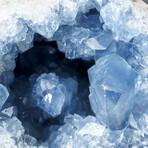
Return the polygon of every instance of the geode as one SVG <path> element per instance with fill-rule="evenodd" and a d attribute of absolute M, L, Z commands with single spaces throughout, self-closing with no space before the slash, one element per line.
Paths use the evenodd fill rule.
<path fill-rule="evenodd" d="M 0 147 L 5 148 L 27 148 L 31 147 L 48 148 L 79 148 L 122 147 L 148 147 L 148 142 L 147 138 L 148 132 L 148 56 L 148 4 L 147 0 L 45 0 L 13 0 L 1 0 L 0 3 Z"/>

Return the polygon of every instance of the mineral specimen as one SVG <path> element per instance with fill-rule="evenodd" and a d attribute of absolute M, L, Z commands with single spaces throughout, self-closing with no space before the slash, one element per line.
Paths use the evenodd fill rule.
<path fill-rule="evenodd" d="M 109 32 L 107 32 L 101 29 L 101 24 L 99 20 L 99 13 L 95 11 L 93 12 L 91 12 L 90 15 L 79 14 L 77 21 L 75 26 L 66 26 L 59 28 L 59 29 L 55 34 L 53 39 L 57 40 L 58 47 L 60 51 L 64 52 L 67 58 L 72 59 L 81 57 L 81 58 L 85 59 L 89 59 L 95 55 L 95 51 L 102 50 L 107 50 L 105 49 L 109 46 L 113 39 L 111 33 Z M 96 21 L 96 23 L 91 23 L 94 21 Z"/>
<path fill-rule="evenodd" d="M 23 147 L 27 148 L 34 147 L 38 147 L 38 143 L 34 138 L 30 136 L 25 134 L 24 131 L 24 129 L 20 121 L 15 117 L 10 118 L 7 116 L 3 116 L 5 115 L 0 114 L 0 146 L 3 148 L 19 148 Z M 45 143 L 43 145 L 42 143 L 42 148 L 47 148 Z"/>
<path fill-rule="evenodd" d="M 49 147 L 54 148 L 100 148 L 109 147 L 113 148 L 136 147 L 148 147 L 148 54 L 148 6 L 146 0 L 22 0 L 0 0 L 0 147 L 5 148 L 45 148 Z"/>
<path fill-rule="evenodd" d="M 83 148 L 87 147 L 91 148 L 102 147 L 114 147 L 118 146 L 118 144 L 122 139 L 122 131 L 111 131 L 104 126 L 100 125 L 97 121 L 95 117 L 91 116 L 87 116 L 87 117 L 83 119 L 81 116 L 74 114 L 76 115 L 70 115 L 65 117 L 65 121 L 66 123 L 56 131 L 52 131 L 51 138 L 50 136 L 49 143 L 51 148 L 60 147 L 71 148 L 75 148 L 79 147 Z"/>
<path fill-rule="evenodd" d="M 127 42 L 131 40 L 134 37 L 138 36 L 140 33 L 145 32 L 145 28 L 143 22 L 142 13 L 141 15 L 139 14 L 137 9 L 132 2 L 133 1 L 128 0 L 124 1 L 123 0 L 115 1 L 117 0 L 112 0 L 100 10 L 101 19 L 102 18 L 104 22 L 104 28 L 112 30 L 113 35 L 116 40 L 121 40 Z"/>
<path fill-rule="evenodd" d="M 77 82 L 70 78 L 68 79 L 61 79 L 53 73 L 48 73 L 50 74 L 43 74 L 39 77 L 37 79 L 33 89 L 32 95 L 35 100 L 36 98 L 37 106 L 38 106 L 44 110 L 47 114 L 53 116 L 51 117 L 55 117 L 59 115 L 65 107 L 70 107 L 71 103 L 71 98 L 72 100 L 73 96 L 76 96 L 77 88 Z"/>
<path fill-rule="evenodd" d="M 135 85 L 134 81 L 137 76 L 136 72 L 119 56 L 118 55 L 113 53 L 105 56 L 97 60 L 95 66 L 91 67 L 88 71 L 91 86 L 90 87 L 90 96 L 89 96 L 92 109 L 96 115 L 99 119 L 101 123 L 105 123 L 106 125 L 112 129 L 121 129 L 125 127 L 130 113 L 133 105 L 134 93 L 134 89 Z"/>

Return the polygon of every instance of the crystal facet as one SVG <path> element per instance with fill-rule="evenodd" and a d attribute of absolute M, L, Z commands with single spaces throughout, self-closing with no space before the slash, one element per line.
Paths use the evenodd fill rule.
<path fill-rule="evenodd" d="M 1 84 L 0 85 L 0 111 L 2 107 L 6 101 L 9 95 L 7 88 Z"/>
<path fill-rule="evenodd" d="M 72 79 L 61 79 L 53 73 L 48 73 L 50 74 L 43 74 L 39 77 L 37 79 L 33 89 L 32 95 L 35 100 L 36 98 L 37 103 L 37 107 L 38 106 L 44 110 L 45 112 L 53 117 L 55 117 L 61 114 L 63 108 L 70 105 L 71 104 L 71 100 L 73 96 L 76 92 L 77 88 L 77 82 Z"/>
<path fill-rule="evenodd" d="M 148 14 L 148 2 L 145 0 L 22 0 L 0 0 L 0 148 L 94 148 L 104 148 L 148 147 Z"/>
<path fill-rule="evenodd" d="M 112 129 L 120 129 L 124 128 L 128 119 L 132 106 L 133 106 L 134 92 L 135 82 L 134 84 L 135 79 L 137 76 L 136 72 L 128 65 L 124 59 L 119 56 L 118 55 L 113 53 L 105 56 L 97 60 L 95 66 L 91 67 L 88 71 L 90 83 L 91 84 L 90 89 L 90 95 L 89 97 L 92 109 L 102 124 L 105 124 Z"/>

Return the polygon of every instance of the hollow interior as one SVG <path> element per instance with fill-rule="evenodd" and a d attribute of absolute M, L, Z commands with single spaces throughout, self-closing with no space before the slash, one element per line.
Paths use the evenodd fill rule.
<path fill-rule="evenodd" d="M 88 96 L 89 96 L 89 83 L 87 71 L 94 63 L 94 61 L 85 61 L 81 59 L 70 60 L 65 58 L 65 54 L 58 50 L 56 42 L 50 42 L 44 40 L 40 41 L 34 41 L 34 47 L 27 51 L 22 54 L 19 54 L 16 60 L 16 67 L 14 71 L 15 77 L 13 84 L 11 86 L 11 96 L 14 100 L 14 104 L 18 109 L 18 118 L 22 123 L 25 129 L 25 132 L 36 138 L 38 140 L 45 140 L 48 138 L 45 131 L 49 131 L 46 129 L 52 125 L 59 125 L 63 124 L 63 117 L 59 116 L 55 118 L 50 118 L 46 120 L 43 120 L 42 115 L 42 110 L 37 107 L 32 108 L 31 105 L 25 105 L 27 101 L 31 98 L 32 85 L 34 85 L 30 83 L 30 78 L 36 77 L 43 73 L 48 73 L 52 72 L 56 73 L 59 77 L 70 77 L 74 79 L 78 82 L 78 95 L 77 93 L 78 98 L 76 98 L 78 103 L 81 107 L 81 109 L 75 110 L 70 113 L 74 113 L 86 115 L 92 115 L 93 113 L 90 107 Z"/>

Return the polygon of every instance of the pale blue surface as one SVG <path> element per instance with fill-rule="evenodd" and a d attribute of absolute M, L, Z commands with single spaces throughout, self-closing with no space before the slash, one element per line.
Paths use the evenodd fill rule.
<path fill-rule="evenodd" d="M 25 133 L 24 127 L 23 127 L 21 122 L 15 117 L 13 117 L 9 118 L 9 117 L 4 115 L 0 113 L 0 146 L 2 146 L 4 148 L 13 148 L 11 147 L 16 148 L 20 147 L 23 148 L 21 147 L 29 148 L 33 147 L 37 148 L 38 147 L 38 143 L 36 139 L 26 134 Z M 46 148 L 48 147 L 44 147 L 44 145 L 43 143 L 42 148 Z"/>
<path fill-rule="evenodd" d="M 142 27 L 142 23 L 139 16 L 134 9 L 132 2 L 127 0 L 126 1 L 120 0 L 118 1 L 112 0 L 108 2 L 100 11 L 101 18 L 104 22 L 104 28 L 112 30 L 113 35 L 116 40 L 121 40 L 127 42 L 129 42 L 133 37 L 137 36 L 141 33 L 143 28 Z"/>
<path fill-rule="evenodd" d="M 0 111 L 6 101 L 9 95 L 7 88 L 1 84 L 0 85 Z"/>
<path fill-rule="evenodd" d="M 88 148 L 109 147 L 113 148 L 126 147 L 148 147 L 148 66 L 148 33 L 145 27 L 148 23 L 143 21 L 147 16 L 142 16 L 143 13 L 139 13 L 130 0 L 54 0 L 51 6 L 44 5 L 36 7 L 32 12 L 29 6 L 20 5 L 19 8 L 10 8 L 11 10 L 7 10 L 7 14 L 5 18 L 0 17 L 0 49 L 0 126 L 0 146 L 8 148 L 27 147 L 25 148 L 38 147 L 37 141 L 33 137 L 24 134 L 24 129 L 19 120 L 13 116 L 17 116 L 17 109 L 13 106 L 5 107 L 4 105 L 8 98 L 9 94 L 5 86 L 9 89 L 11 95 L 11 87 L 9 87 L 14 78 L 13 71 L 15 67 L 15 59 L 19 52 L 24 52 L 33 46 L 34 34 L 39 34 L 50 41 L 57 41 L 58 49 L 65 53 L 66 58 L 72 59 L 81 58 L 86 60 L 95 59 L 95 65 L 88 70 L 90 85 L 90 94 L 89 98 L 92 109 L 96 116 L 90 116 L 84 117 L 77 115 L 68 115 L 73 107 L 79 110 L 80 106 L 76 100 L 73 105 L 73 99 L 78 100 L 81 105 L 81 98 L 78 98 L 77 93 L 78 83 L 71 78 L 61 78 L 52 73 L 40 75 L 37 79 L 33 89 L 32 94 L 27 94 L 27 98 L 22 98 L 21 94 L 18 103 L 23 99 L 33 99 L 37 103 L 32 105 L 38 106 L 34 113 L 31 112 L 32 120 L 38 116 L 40 120 L 39 124 L 44 123 L 43 118 L 38 110 L 39 108 L 43 110 L 44 114 L 47 118 L 60 116 L 65 117 L 63 125 L 50 125 L 49 139 L 46 139 L 46 147 L 57 148 Z M 22 110 L 32 106 L 26 101 L 25 107 L 21 103 L 22 117 L 27 115 Z M 16 95 L 9 97 L 12 102 Z M 22 94 L 25 92 L 23 84 L 22 89 Z M 95 7 L 97 10 L 88 11 Z M 89 100 L 83 100 L 84 104 Z M 85 83 L 81 86 L 85 88 Z M 27 140 L 30 145 L 26 144 Z M 38 37 L 36 40 L 40 40 Z"/>
<path fill-rule="evenodd" d="M 32 96 L 36 101 L 36 105 L 42 109 L 49 115 L 53 117 L 55 117 L 61 114 L 62 110 L 64 110 L 64 108 L 70 106 L 71 104 L 71 99 L 76 95 L 77 91 L 77 82 L 70 78 L 69 79 L 65 79 L 59 78 L 55 73 L 51 73 L 47 74 L 45 73 L 38 77 L 32 91 Z"/>
<path fill-rule="evenodd" d="M 65 120 L 65 125 L 61 126 L 58 130 L 52 130 L 52 134 L 50 135 L 49 142 L 49 147 L 54 148 L 62 148 L 63 146 L 66 148 L 79 148 L 77 147 L 84 148 L 88 148 L 107 147 L 117 147 L 120 142 L 122 139 L 122 131 L 111 131 L 104 126 L 100 125 L 95 117 L 91 116 L 86 116 L 88 117 L 84 118 L 76 114 L 72 115 L 69 115 L 65 117 L 64 122 Z"/>
<path fill-rule="evenodd" d="M 137 75 L 135 71 L 129 66 L 123 58 L 118 55 L 114 53 L 105 56 L 97 60 L 95 65 L 88 70 L 89 77 L 90 83 L 90 95 L 89 97 L 92 109 L 102 124 L 106 124 L 109 128 L 114 129 L 121 129 L 125 127 L 127 123 L 130 112 L 133 105 L 134 94 L 135 82 L 134 82 Z"/>
<path fill-rule="evenodd" d="M 64 26 L 60 28 L 59 29 L 55 34 L 53 38 L 53 39 L 57 40 L 58 47 L 60 51 L 64 52 L 67 58 L 72 59 L 77 58 L 89 59 L 94 57 L 96 51 L 105 50 L 106 50 L 113 40 L 112 34 L 103 30 L 102 30 L 100 21 L 99 20 L 99 13 L 94 10 L 88 16 L 83 14 L 79 14 L 76 19 L 77 23 L 73 26 Z"/>

